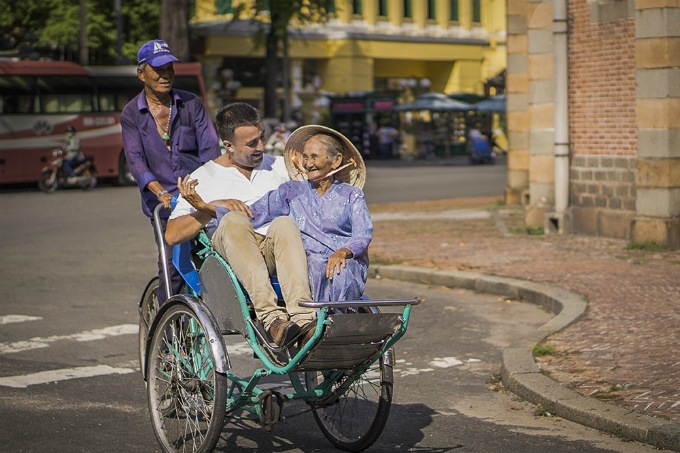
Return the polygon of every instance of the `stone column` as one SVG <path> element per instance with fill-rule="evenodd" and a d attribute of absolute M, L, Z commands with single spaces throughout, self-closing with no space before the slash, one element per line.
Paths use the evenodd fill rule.
<path fill-rule="evenodd" d="M 545 214 L 551 211 L 554 204 L 554 72 L 553 16 L 551 1 L 532 1 L 527 1 L 528 31 L 528 105 L 530 118 L 529 133 L 529 184 L 530 202 L 526 212 L 526 224 L 535 227 L 543 226 Z"/>
<path fill-rule="evenodd" d="M 507 39 L 508 61 L 506 80 L 507 118 L 508 140 L 508 186 L 505 191 L 505 200 L 509 205 L 528 201 L 523 199 L 522 195 L 528 189 L 529 181 L 529 161 L 528 140 L 529 134 L 528 93 L 528 61 L 527 20 L 527 0 L 508 0 L 508 35 Z"/>
<path fill-rule="evenodd" d="M 680 9 L 676 0 L 635 0 L 636 46 L 636 75 L 637 81 L 636 104 L 638 144 L 636 217 L 633 224 L 633 240 L 658 243 L 673 249 L 680 249 L 680 26 Z"/>

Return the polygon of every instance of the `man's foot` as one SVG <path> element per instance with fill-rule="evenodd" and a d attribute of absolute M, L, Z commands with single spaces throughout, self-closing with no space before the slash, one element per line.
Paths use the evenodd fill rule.
<path fill-rule="evenodd" d="M 298 349 L 302 349 L 314 335 L 316 328 L 316 321 L 311 321 L 302 328 L 302 334 L 298 341 Z"/>
<path fill-rule="evenodd" d="M 277 346 L 282 347 L 288 344 L 300 334 L 301 329 L 296 323 L 280 318 L 278 318 L 273 321 L 268 330 Z"/>

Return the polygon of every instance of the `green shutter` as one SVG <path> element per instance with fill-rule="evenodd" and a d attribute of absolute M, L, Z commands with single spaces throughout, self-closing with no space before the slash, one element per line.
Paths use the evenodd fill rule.
<path fill-rule="evenodd" d="M 459 7 L 458 0 L 450 0 L 450 21 L 455 21 L 455 22 L 459 21 Z"/>
<path fill-rule="evenodd" d="M 232 1 L 230 0 L 217 0 L 215 1 L 216 9 L 216 14 L 228 14 L 233 12 Z"/>

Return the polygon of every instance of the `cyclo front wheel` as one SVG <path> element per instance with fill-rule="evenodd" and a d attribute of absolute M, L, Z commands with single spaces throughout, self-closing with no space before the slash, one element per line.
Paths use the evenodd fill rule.
<path fill-rule="evenodd" d="M 215 371 L 214 364 L 216 359 L 212 355 L 204 329 L 193 311 L 185 305 L 179 304 L 169 308 L 162 316 L 157 329 L 153 333 L 149 355 L 147 359 L 147 390 L 149 407 L 154 433 L 164 452 L 169 453 L 189 452 L 196 453 L 212 452 L 216 445 L 223 427 L 226 411 L 226 399 L 227 379 L 225 375 Z"/>
<path fill-rule="evenodd" d="M 360 452 L 371 446 L 380 437 L 388 418 L 391 405 L 393 389 L 393 374 L 392 367 L 384 363 L 382 356 L 379 361 L 375 362 L 366 372 L 357 378 L 341 396 L 327 404 L 314 409 L 313 414 L 319 426 L 326 437 L 336 448 L 351 452 Z M 324 377 L 324 373 L 315 373 L 314 379 L 318 384 Z M 340 381 L 333 390 L 341 386 L 343 381 Z"/>

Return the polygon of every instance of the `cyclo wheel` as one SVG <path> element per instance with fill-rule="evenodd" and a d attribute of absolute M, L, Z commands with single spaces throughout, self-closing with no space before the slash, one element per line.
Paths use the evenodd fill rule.
<path fill-rule="evenodd" d="M 226 411 L 226 400 L 227 380 L 226 376 L 215 371 L 212 353 L 207 341 L 205 330 L 192 310 L 185 305 L 179 304 L 169 308 L 162 316 L 157 329 L 153 333 L 151 347 L 147 363 L 147 387 L 148 401 L 154 433 L 164 452 L 169 453 L 189 452 L 196 453 L 212 452 L 216 445 L 223 427 Z"/>
<path fill-rule="evenodd" d="M 147 340 L 150 326 L 158 310 L 159 306 L 157 298 L 157 294 L 159 285 L 159 281 L 158 277 L 154 277 L 149 282 L 146 287 L 142 297 L 139 309 L 140 314 L 139 325 L 139 356 L 140 368 L 143 373 L 146 369 L 146 356 Z"/>
<path fill-rule="evenodd" d="M 324 406 L 315 408 L 313 415 L 326 438 L 336 447 L 343 450 L 353 452 L 360 452 L 371 446 L 380 436 L 388 419 L 391 406 L 393 389 L 393 368 L 384 363 L 384 358 L 380 357 L 368 370 L 352 383 L 345 393 L 335 400 Z M 313 380 L 318 383 L 323 377 L 323 373 L 317 373 Z M 334 388 L 342 385 L 342 380 Z"/>

